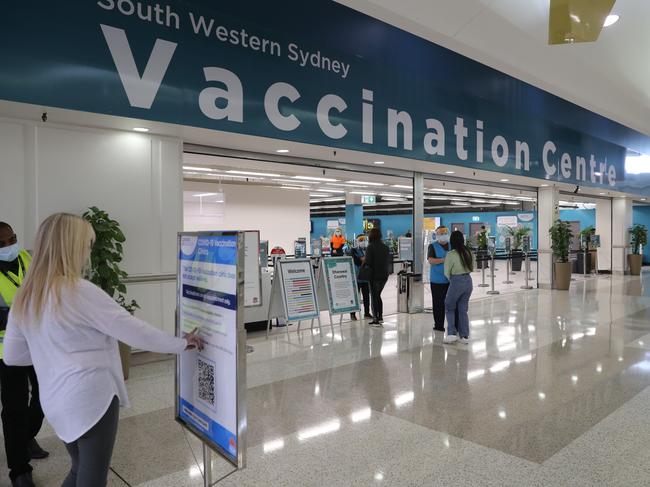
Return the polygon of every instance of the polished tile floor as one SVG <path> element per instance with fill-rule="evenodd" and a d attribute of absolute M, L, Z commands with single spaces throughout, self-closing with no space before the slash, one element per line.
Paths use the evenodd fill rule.
<path fill-rule="evenodd" d="M 218 485 L 247 486 L 269 485 L 316 486 L 380 485 L 501 486 L 619 486 L 650 485 L 650 272 L 641 278 L 609 276 L 573 282 L 571 292 L 535 290 L 473 300 L 471 307 L 471 344 L 443 346 L 441 334 L 432 332 L 429 314 L 389 316 L 383 329 L 371 329 L 363 322 L 347 322 L 333 330 L 276 333 L 267 341 L 262 333 L 248 338 L 255 351 L 248 356 L 249 467 L 226 478 Z M 110 486 L 201 486 L 201 445 L 173 422 L 173 361 L 166 360 L 135 367 L 128 385 L 134 408 L 122 412 L 119 435 L 112 467 Z M 66 452 L 47 426 L 41 433 L 41 443 L 53 452 L 51 458 L 34 464 L 38 486 L 59 486 L 69 464 Z M 229 466 L 220 459 L 213 462 L 215 480 L 230 472 Z M 0 469 L 0 485 L 7 481 L 3 457 Z"/>

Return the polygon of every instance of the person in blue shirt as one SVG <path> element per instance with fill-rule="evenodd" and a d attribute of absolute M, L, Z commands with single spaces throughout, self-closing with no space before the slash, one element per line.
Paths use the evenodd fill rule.
<path fill-rule="evenodd" d="M 446 226 L 442 225 L 436 229 L 436 238 L 434 242 L 429 245 L 427 258 L 430 265 L 430 285 L 432 297 L 432 303 L 434 322 L 434 330 L 444 332 L 445 330 L 445 301 L 449 287 L 449 282 L 444 273 L 444 264 L 446 256 L 450 249 L 449 244 L 450 233 Z"/>

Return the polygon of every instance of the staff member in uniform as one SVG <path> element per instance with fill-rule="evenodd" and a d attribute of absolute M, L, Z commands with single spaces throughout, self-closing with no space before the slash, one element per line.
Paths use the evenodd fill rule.
<path fill-rule="evenodd" d="M 427 258 L 430 265 L 430 284 L 434 322 L 434 330 L 444 332 L 445 330 L 445 301 L 449 285 L 449 281 L 446 277 L 444 271 L 444 264 L 446 256 L 450 249 L 449 244 L 450 235 L 447 226 L 441 225 L 436 230 L 436 240 L 429 245 Z"/>
<path fill-rule="evenodd" d="M 337 228 L 331 238 L 330 242 L 331 256 L 344 256 L 344 247 L 346 243 L 346 239 L 343 233 L 341 228 Z"/>
<path fill-rule="evenodd" d="M 137 348 L 162 353 L 180 353 L 189 348 L 202 348 L 203 342 L 195 331 L 181 338 L 169 335 L 132 316 L 100 288 L 82 278 L 82 273 L 89 260 L 95 234 L 89 223 L 75 215 L 60 213 L 47 217 L 38 230 L 31 269 L 15 298 L 8 320 L 5 341 L 5 361 L 9 364 L 26 366 L 33 364 L 40 383 L 43 409 L 57 436 L 63 440 L 71 458 L 71 469 L 62 487 L 105 487 L 118 425 L 120 405 L 129 405 L 119 355 L 118 340 Z"/>
<path fill-rule="evenodd" d="M 32 479 L 30 460 L 46 458 L 49 454 L 38 445 L 35 438 L 42 425 L 43 415 L 39 399 L 39 387 L 33 367 L 9 367 L 0 359 L 0 393 L 2 404 L 2 420 L 6 455 L 10 478 L 13 486 L 20 487 L 30 487 L 34 485 Z M 0 222 L 0 339 L 4 341 L 8 313 L 18 289 L 21 285 L 31 262 L 31 256 L 25 250 L 21 250 L 15 234 L 11 226 L 4 222 Z M 2 358 L 2 345 L 0 345 L 0 358 Z"/>

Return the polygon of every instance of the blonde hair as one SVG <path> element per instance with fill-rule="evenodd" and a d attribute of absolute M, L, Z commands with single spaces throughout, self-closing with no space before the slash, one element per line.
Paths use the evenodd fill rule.
<path fill-rule="evenodd" d="M 52 296 L 54 305 L 59 305 L 62 287 L 71 285 L 81 278 L 84 268 L 88 262 L 95 235 L 93 228 L 88 222 L 76 215 L 65 213 L 57 213 L 50 216 L 43 221 L 38 230 L 34 250 L 33 258 L 24 281 L 16 294 L 12 307 L 12 312 L 23 318 L 40 319 L 48 298 Z"/>

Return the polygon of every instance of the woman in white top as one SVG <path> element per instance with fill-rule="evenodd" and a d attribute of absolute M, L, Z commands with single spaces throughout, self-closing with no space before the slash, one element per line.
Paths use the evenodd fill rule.
<path fill-rule="evenodd" d="M 88 263 L 95 236 L 90 224 L 78 216 L 59 213 L 47 218 L 41 225 L 37 235 L 32 263 L 25 280 L 15 299 L 9 316 L 4 344 L 4 360 L 8 365 L 25 366 L 34 364 L 41 390 L 41 403 L 46 417 L 59 438 L 64 441 L 72 460 L 71 470 L 63 483 L 64 487 L 105 487 L 119 418 L 119 406 L 129 405 L 120 362 L 118 340 L 137 348 L 163 353 L 179 353 L 190 348 L 202 348 L 203 343 L 195 331 L 182 338 L 171 336 L 130 315 L 102 290 L 82 277 L 83 270 Z"/>

